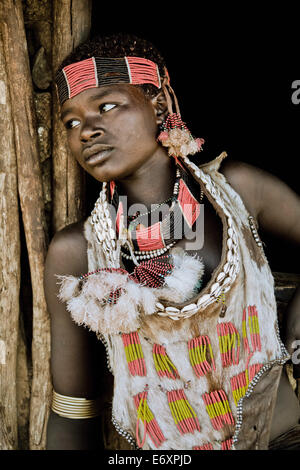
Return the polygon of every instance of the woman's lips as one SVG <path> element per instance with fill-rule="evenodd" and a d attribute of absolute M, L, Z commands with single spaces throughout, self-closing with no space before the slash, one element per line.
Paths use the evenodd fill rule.
<path fill-rule="evenodd" d="M 109 148 L 102 150 L 92 155 L 85 159 L 85 163 L 90 166 L 95 166 L 105 160 L 107 156 L 111 153 L 112 149 L 113 148 Z"/>

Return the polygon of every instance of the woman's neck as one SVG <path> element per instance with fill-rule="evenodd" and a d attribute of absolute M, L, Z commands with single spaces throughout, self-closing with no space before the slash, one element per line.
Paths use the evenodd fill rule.
<path fill-rule="evenodd" d="M 126 195 L 128 199 L 127 198 L 128 207 L 133 204 L 143 204 L 149 209 L 152 204 L 156 204 L 162 202 L 172 196 L 175 179 L 175 167 L 174 160 L 171 158 L 163 151 L 156 154 L 134 173 L 118 182 L 119 194 Z"/>

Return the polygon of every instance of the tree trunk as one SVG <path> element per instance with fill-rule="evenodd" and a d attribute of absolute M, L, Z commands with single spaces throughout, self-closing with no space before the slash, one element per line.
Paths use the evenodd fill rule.
<path fill-rule="evenodd" d="M 2 38 L 0 36 L 0 153 L 1 157 L 0 162 L 0 212 L 1 216 L 0 233 L 0 290 L 1 294 L 0 313 L 1 317 L 0 328 L 0 450 L 11 450 L 18 449 L 16 376 L 17 364 L 17 351 L 19 315 L 20 267 L 20 246 L 17 183 L 17 165 L 14 144 L 14 137 L 10 102 L 8 82 L 6 71 Z"/>
<path fill-rule="evenodd" d="M 53 98 L 53 227 L 55 232 L 68 224 L 76 222 L 82 218 L 84 211 L 84 175 L 83 171 L 72 157 L 67 146 L 65 131 L 60 119 L 60 111 L 56 91 L 54 89 Z M 54 0 L 53 8 L 54 12 L 53 19 L 53 60 L 52 64 L 54 73 L 61 62 L 75 47 L 86 40 L 89 36 L 91 24 L 91 12 L 92 4 L 91 0 Z"/>
<path fill-rule="evenodd" d="M 45 435 L 51 391 L 50 378 L 50 328 L 43 287 L 43 270 L 47 246 L 46 225 L 44 211 L 43 193 L 38 151 L 36 125 L 31 75 L 29 63 L 21 0 L 2 0 L 1 5 L 2 31 L 5 57 L 10 90 L 12 113 L 15 135 L 15 147 L 17 158 L 18 182 L 18 188 L 30 268 L 33 297 L 33 331 L 32 350 L 33 376 L 31 392 L 30 421 L 30 449 L 42 449 L 45 444 Z M 15 234 L 13 227 L 9 235 Z"/>

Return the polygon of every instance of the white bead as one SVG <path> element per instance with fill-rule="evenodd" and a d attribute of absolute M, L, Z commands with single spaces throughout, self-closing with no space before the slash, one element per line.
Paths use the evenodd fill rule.
<path fill-rule="evenodd" d="M 230 249 L 227 253 L 227 261 L 231 262 L 233 258 L 233 254 L 231 250 Z"/>

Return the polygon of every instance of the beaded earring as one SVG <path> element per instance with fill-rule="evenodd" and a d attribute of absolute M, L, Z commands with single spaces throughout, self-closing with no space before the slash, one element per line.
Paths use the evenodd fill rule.
<path fill-rule="evenodd" d="M 167 70 L 165 69 L 166 77 L 162 85 L 163 90 L 167 101 L 168 110 L 169 114 L 161 127 L 161 131 L 157 139 L 163 146 L 168 148 L 168 154 L 176 159 L 179 157 L 183 158 L 183 159 L 189 155 L 193 155 L 201 150 L 204 143 L 204 138 L 194 138 L 184 122 L 182 120 L 177 98 L 174 91 L 170 85 L 170 79 Z M 173 112 L 172 100 L 170 94 L 173 96 L 176 112 Z"/>

